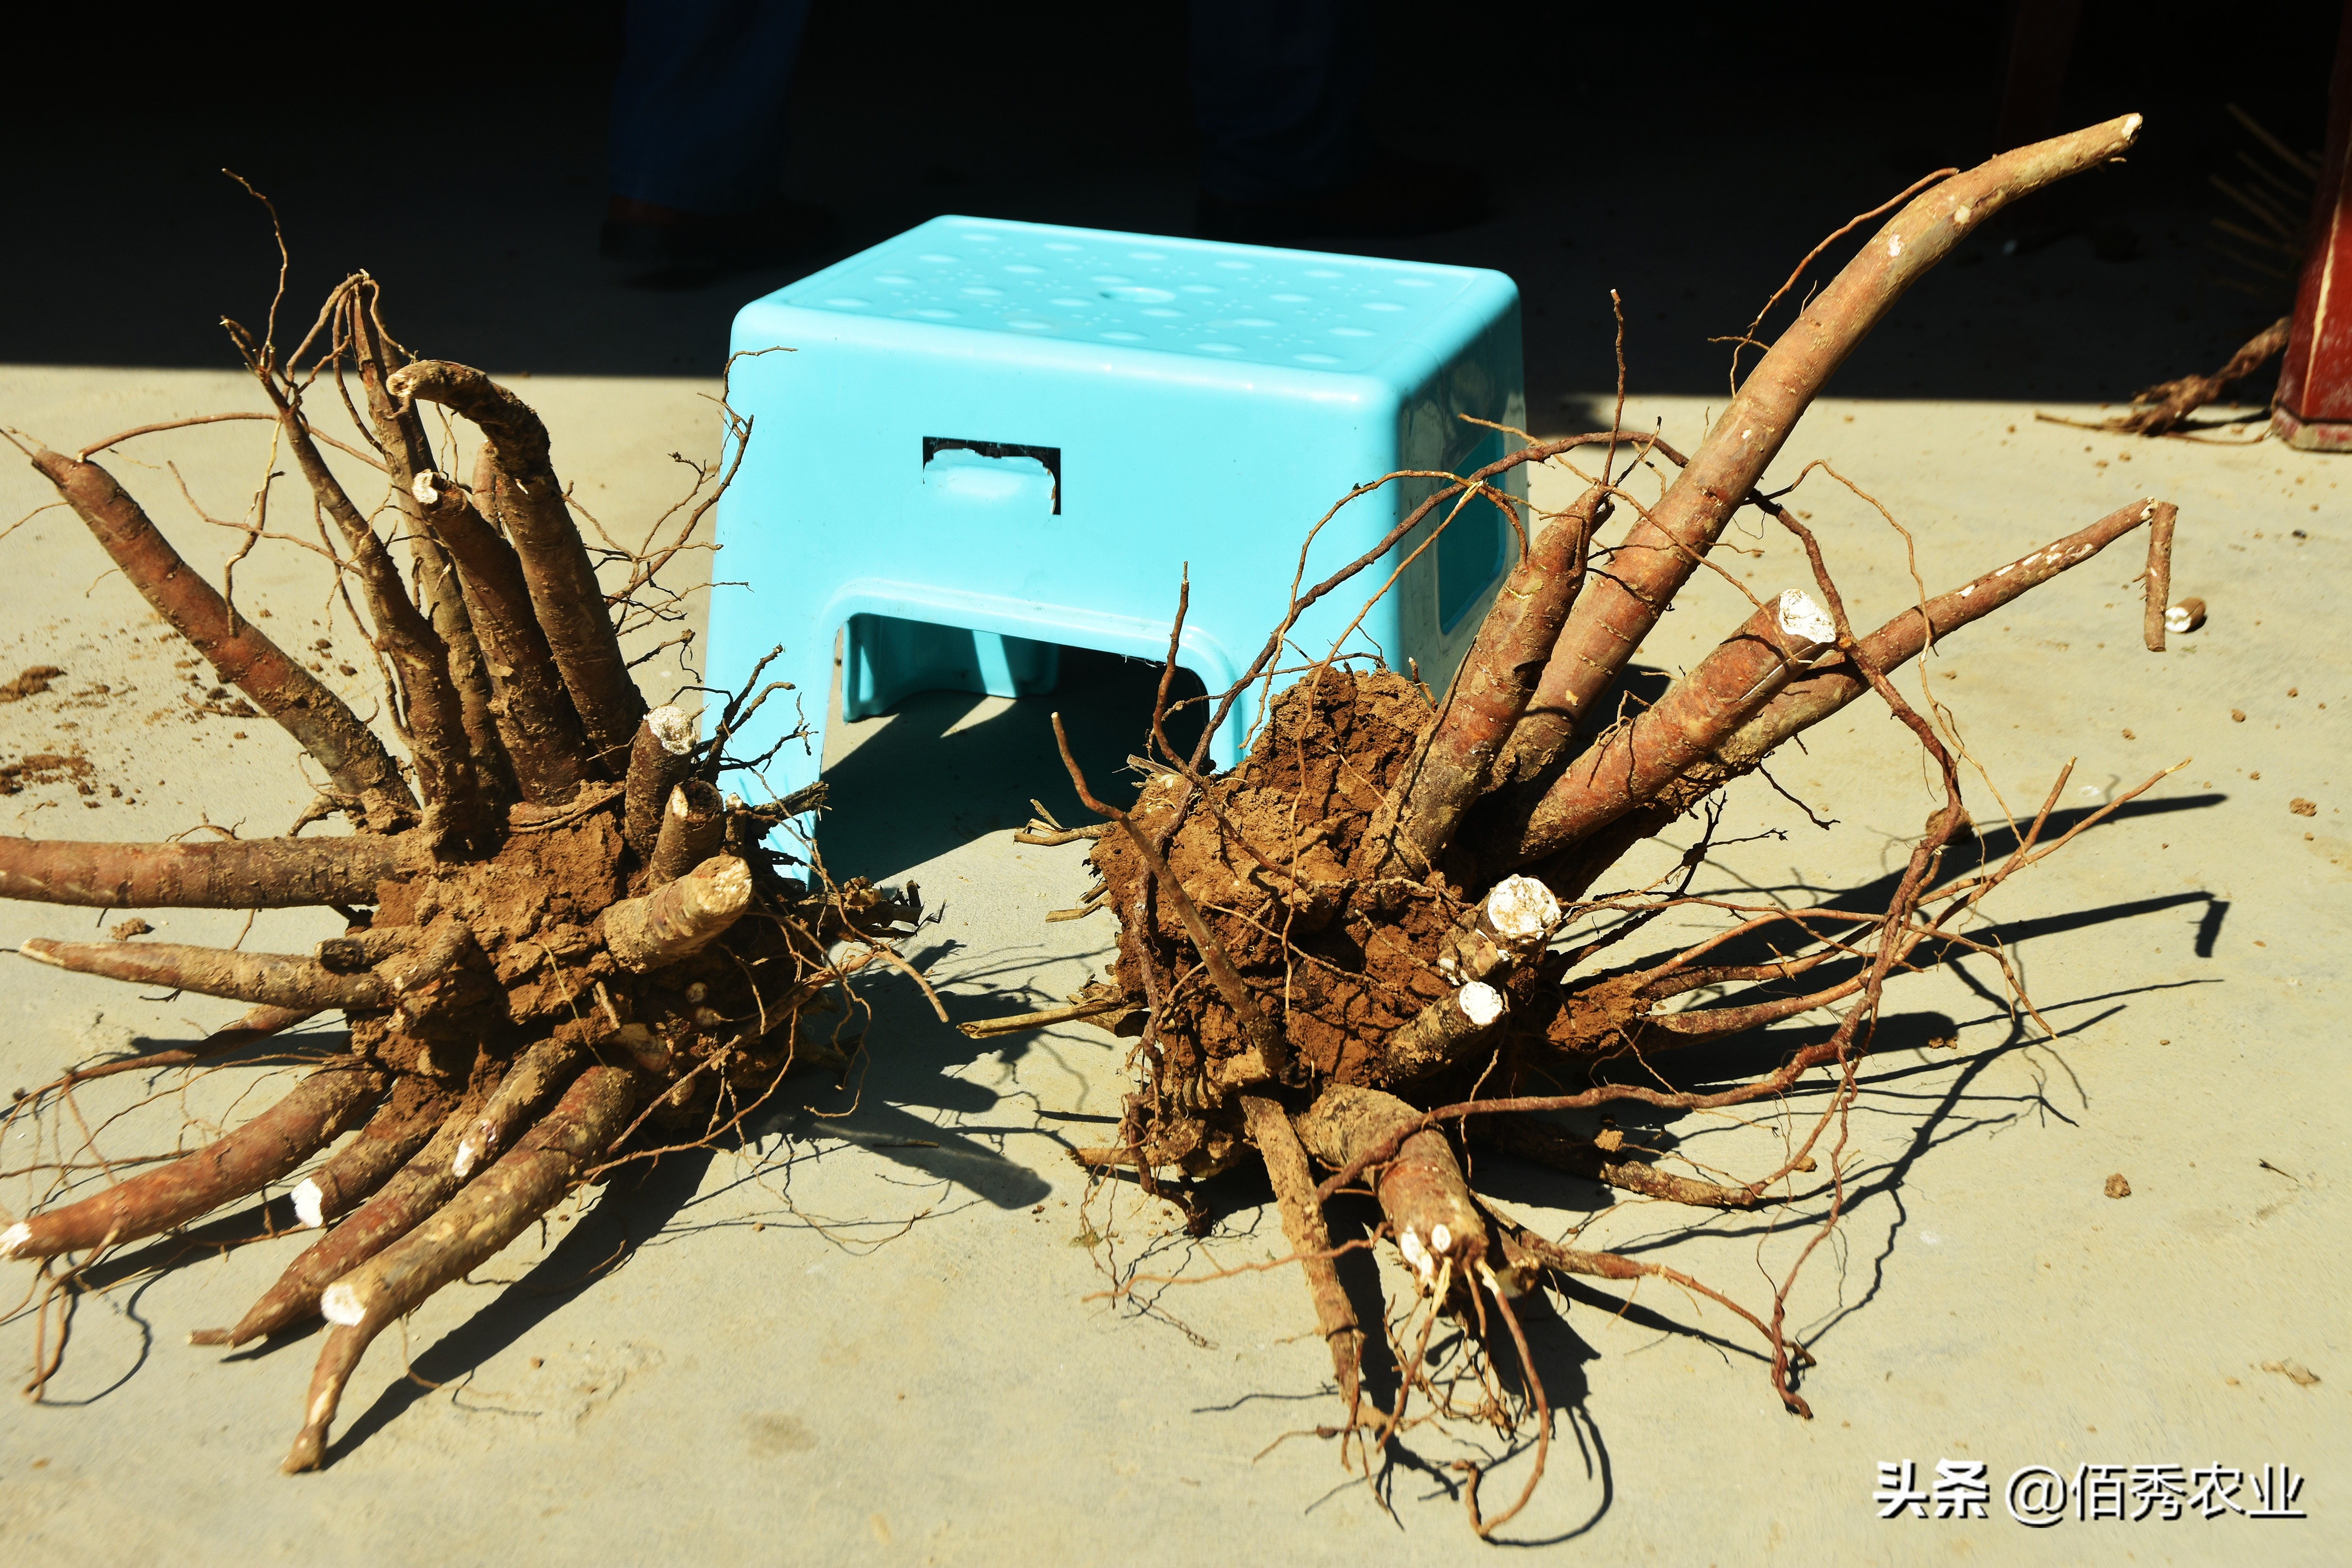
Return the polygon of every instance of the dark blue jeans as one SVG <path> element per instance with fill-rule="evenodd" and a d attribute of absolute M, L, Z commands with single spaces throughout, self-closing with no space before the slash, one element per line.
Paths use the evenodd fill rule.
<path fill-rule="evenodd" d="M 1374 59 L 1370 5 L 1364 0 L 1191 0 L 1191 86 L 1195 121 L 1202 136 L 1200 182 L 1210 195 L 1240 204 L 1277 205 L 1326 194 L 1349 181 L 1361 160 L 1360 103 Z"/>
<path fill-rule="evenodd" d="M 623 61 L 615 82 L 608 135 L 611 194 L 705 215 L 733 215 L 758 209 L 778 195 L 789 89 L 807 20 L 811 0 L 627 0 Z"/>
<path fill-rule="evenodd" d="M 755 210 L 777 197 L 790 83 L 808 17 L 811 0 L 628 0 L 624 58 L 614 91 L 610 136 L 611 194 L 698 213 L 725 216 Z M 1191 0 L 1191 72 L 1193 111 L 1202 137 L 1200 181 L 1208 193 L 1235 202 L 1269 205 L 1320 195 L 1347 182 L 1362 156 L 1359 109 L 1373 58 L 1367 0 Z"/>

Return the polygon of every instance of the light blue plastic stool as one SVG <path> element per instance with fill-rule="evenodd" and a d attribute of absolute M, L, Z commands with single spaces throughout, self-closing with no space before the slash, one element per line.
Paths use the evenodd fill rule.
<path fill-rule="evenodd" d="M 878 714 L 912 691 L 944 689 L 1016 697 L 1051 689 L 1063 645 L 1163 661 L 1184 563 L 1193 584 L 1179 658 L 1215 695 L 1244 671 L 1285 614 L 1307 531 L 1355 485 L 1402 468 L 1467 473 L 1517 444 L 1461 416 L 1525 427 L 1517 287 L 1501 272 L 947 216 L 743 307 L 731 339 L 733 407 L 753 422 L 746 454 L 717 516 L 720 585 L 712 595 L 708 679 L 731 689 L 774 645 L 785 651 L 762 679 L 793 681 L 727 749 L 754 758 L 801 721 L 814 738 L 782 747 L 763 773 L 778 795 L 815 779 L 838 636 L 845 719 Z M 1495 508 L 1468 506 L 1371 612 L 1348 642 L 1442 689 L 1464 654 L 1516 546 Z M 1310 585 L 1370 548 L 1440 481 L 1399 481 L 1349 504 L 1315 537 L 1303 581 Z M 1312 610 L 1293 632 L 1286 667 L 1322 657 L 1436 519 Z M 1220 769 L 1235 764 L 1256 717 L 1255 688 L 1211 745 Z M 1500 488 L 1524 495 L 1522 469 Z"/>

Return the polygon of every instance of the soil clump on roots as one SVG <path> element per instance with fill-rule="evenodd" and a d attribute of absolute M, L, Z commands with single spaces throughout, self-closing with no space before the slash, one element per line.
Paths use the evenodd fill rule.
<path fill-rule="evenodd" d="M 1275 702 L 1265 738 L 1236 773 L 1208 786 L 1214 807 L 1188 813 L 1169 847 L 1167 862 L 1180 882 L 1203 900 L 1213 927 L 1244 975 L 1289 975 L 1281 1015 L 1291 1046 L 1318 1077 L 1365 1082 L 1374 1054 L 1369 1045 L 1402 1026 L 1450 988 L 1419 956 L 1453 921 L 1442 902 L 1406 884 L 1394 908 L 1336 896 L 1373 813 L 1411 754 L 1414 737 L 1431 710 L 1427 695 L 1404 678 L 1384 671 L 1332 670 L 1288 689 Z M 1171 1000 L 1162 1020 L 1166 1071 L 1181 1079 L 1231 1076 L 1232 1064 L 1250 1049 L 1240 1024 L 1213 989 L 1194 988 Z M 1101 840 L 1094 857 L 1116 910 L 1134 909 L 1151 874 L 1124 835 Z M 1182 779 L 1170 771 L 1145 787 L 1131 816 L 1139 830 L 1162 832 L 1176 822 Z M 1275 872 L 1250 858 L 1244 842 L 1297 871 L 1307 889 L 1261 922 L 1245 912 L 1277 895 Z M 1166 963 L 1187 939 L 1181 921 L 1171 909 L 1160 908 L 1154 934 Z M 1123 945 L 1116 978 L 1129 995 L 1144 994 L 1139 954 Z"/>
<path fill-rule="evenodd" d="M 98 1259 L 308 1173 L 290 1194 L 299 1225 L 323 1232 L 239 1321 L 190 1337 L 229 1347 L 326 1319 L 329 1325 L 287 1470 L 320 1465 L 344 1384 L 376 1335 L 617 1165 L 731 1136 L 798 1065 L 838 1066 L 846 975 L 894 954 L 888 938 L 919 906 L 770 847 L 771 833 L 822 803 L 822 787 L 755 805 L 718 786 L 764 761 L 729 754 L 728 740 L 780 684 L 719 693 L 703 719 L 639 695 L 621 637 L 684 619 L 657 574 L 683 552 L 730 474 L 694 465 L 690 492 L 633 550 L 583 536 L 538 415 L 478 370 L 410 353 L 385 329 L 376 281 L 362 273 L 338 286 L 300 345 L 280 355 L 275 317 L 259 335 L 226 322 L 267 407 L 136 428 L 70 454 L 17 443 L 143 596 L 254 711 L 283 725 L 327 780 L 285 837 L 138 844 L 0 837 L 0 897 L 106 910 L 329 908 L 347 927 L 307 953 L 267 953 L 133 940 L 152 929 L 127 920 L 110 942 L 26 941 L 24 957 L 80 973 L 241 1001 L 253 1011 L 195 1046 L 86 1066 L 15 1100 L 0 1133 L 81 1115 L 72 1097 L 97 1079 L 203 1065 L 329 1014 L 348 1020 L 348 1051 L 287 1055 L 302 1075 L 284 1099 L 184 1158 L 108 1163 L 92 1149 L 11 1174 L 47 1185 L 28 1214 L 0 1215 L 0 1258 L 30 1263 L 37 1398 L 62 1352 L 66 1308 Z M 306 480 L 345 607 L 384 672 L 386 714 L 405 759 L 313 674 L 311 650 L 288 651 L 192 569 L 94 455 L 156 430 L 242 417 L 272 422 L 273 458 Z M 435 407 L 479 432 L 478 458 L 463 480 L 441 469 L 422 414 Z M 11 786 L 53 760 L 31 757 L 5 773 Z M 738 461 L 751 422 L 726 412 Z M 12 697 L 38 689 L 38 668 L 11 682 Z M 258 514 L 246 523 L 247 551 L 268 531 Z"/>
<path fill-rule="evenodd" d="M 1064 743 L 1064 764 L 1101 827 L 1032 824 L 1027 843 L 1087 838 L 1103 889 L 1087 900 L 1120 922 L 1111 984 L 1089 1010 L 1134 1041 L 1135 1082 L 1114 1142 L 1076 1152 L 1097 1173 L 1123 1172 L 1209 1225 L 1196 1184 L 1252 1160 L 1264 1164 L 1323 1338 L 1346 1418 L 1322 1430 L 1369 1479 L 1401 1431 L 1454 1419 L 1507 1435 L 1526 1465 L 1517 1501 L 1485 1512 L 1477 1464 L 1455 1462 L 1472 1525 L 1485 1535 L 1520 1512 L 1543 1478 L 1552 1415 L 1520 1318 L 1550 1275 L 1666 1282 L 1737 1314 L 1787 1410 L 1811 1415 L 1799 1386 L 1811 1355 L 1785 1323 L 1790 1289 L 1845 1206 L 1848 1119 L 1889 980 L 1969 954 L 1997 966 L 2022 1016 L 2045 1031 L 2000 946 L 1964 934 L 1990 892 L 2165 776 L 2160 773 L 2047 837 L 2065 773 L 2003 858 L 1988 854 L 1960 793 L 1960 736 L 1939 704 L 1906 699 L 1892 677 L 1927 648 L 2147 527 L 2145 640 L 2162 653 L 2174 508 L 2149 496 L 1916 605 L 1874 630 L 1855 629 L 1819 544 L 1798 513 L 1756 486 L 1822 384 L 1909 284 L 2008 201 L 2121 155 L 2140 124 L 2131 116 L 1926 179 L 1830 238 L 1885 220 L 1748 374 L 1701 447 L 1685 456 L 1653 433 L 1616 428 L 1527 444 L 1477 473 L 1444 481 L 1368 553 L 1302 594 L 1240 682 L 1213 700 L 1212 735 L 1250 689 L 1271 689 L 1302 613 L 1374 565 L 1388 581 L 1470 505 L 1501 508 L 1523 543 L 1457 674 L 1438 697 L 1343 643 L 1270 701 L 1244 763 L 1224 777 L 1205 773 L 1206 743 L 1179 754 L 1155 713 L 1148 775 L 1131 806 L 1099 799 Z M 1916 739 L 1942 797 L 1879 908 L 1693 895 L 1719 817 L 1718 791 L 1856 700 L 1878 703 Z M 1798 1252 L 1755 1311 L 1656 1258 L 1582 1249 L 1520 1225 L 1465 1177 L 1474 1148 L 1496 1149 L 1620 1190 L 1706 1213 L 1771 1207 Z M 1617 679 L 1738 510 L 1752 508 L 1801 547 L 1812 581 L 1764 599 L 1727 572 L 1753 611 L 1651 703 L 1610 716 Z M 1582 1135 L 1551 1115 L 1627 1103 L 1680 1114 L 1784 1100 L 1809 1076 L 1822 1093 L 1819 1115 L 1790 1114 L 1789 1145 L 1772 1168 L 1706 1179 L 1661 1169 L 1611 1130 Z M 1416 1289 L 1407 1310 L 1368 1327 L 1340 1278 L 1327 1205 L 1363 1197 Z M 1724 1056 L 1678 1083 L 1674 1053 L 1807 1016 L 1826 1022 L 1724 1082 Z M 1528 514 L 1494 482 L 1509 467 L 1540 461 L 1575 474 L 1584 493 L 1559 514 Z M 1667 910 L 1720 915 L 1721 930 L 1676 952 L 1601 963 Z M 1611 888 L 1630 850 L 1697 812 L 1700 836 L 1657 880 Z M 1397 1386 L 1386 1408 L 1366 1385 L 1366 1334 L 1388 1331 Z M 1440 1372 L 1425 1353 L 1448 1316 L 1469 1363 Z M 1637 467 L 1660 476 L 1654 496 L 1626 488 Z M 1773 298 L 1790 294 L 1827 241 Z"/>

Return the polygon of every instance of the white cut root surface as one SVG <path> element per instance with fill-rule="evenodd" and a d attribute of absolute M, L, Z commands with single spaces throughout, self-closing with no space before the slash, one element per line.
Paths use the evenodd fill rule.
<path fill-rule="evenodd" d="M 664 750 L 673 755 L 683 755 L 693 748 L 697 726 L 693 719 L 675 705 L 665 705 L 649 710 L 644 721 Z"/>
<path fill-rule="evenodd" d="M 1474 981 L 1467 984 L 1458 993 L 1456 1000 L 1464 1014 L 1475 1025 L 1482 1028 L 1490 1025 L 1502 1016 L 1505 1006 L 1504 997 L 1498 991 L 1486 983 Z"/>
<path fill-rule="evenodd" d="M 1801 589 L 1790 589 L 1780 595 L 1776 613 L 1780 629 L 1790 637 L 1801 639 L 1817 647 L 1826 646 L 1836 641 L 1835 622 L 1811 596 Z"/>
<path fill-rule="evenodd" d="M 1507 939 L 1531 940 L 1546 934 L 1560 917 L 1560 907 L 1555 895 L 1541 881 L 1530 877 L 1514 874 L 1497 882 L 1489 894 L 1486 902 L 1487 916 L 1496 932 Z"/>

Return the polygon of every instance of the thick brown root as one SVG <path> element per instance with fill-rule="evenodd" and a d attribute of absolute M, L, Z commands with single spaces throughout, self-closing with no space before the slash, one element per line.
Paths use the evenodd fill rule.
<path fill-rule="evenodd" d="M 131 1241 L 171 1228 L 279 1179 L 340 1134 L 370 1108 L 384 1089 L 385 1075 L 372 1064 L 344 1061 L 317 1070 L 268 1111 L 192 1155 L 119 1183 L 106 1191 L 13 1226 L 0 1235 L 0 1259 L 45 1258 Z"/>
<path fill-rule="evenodd" d="M 1507 1010 L 1504 994 L 1482 981 L 1473 980 L 1455 992 L 1432 1003 L 1383 1042 L 1370 1080 L 1384 1086 L 1406 1084 L 1433 1075 L 1465 1061 L 1471 1051 L 1490 1036 Z"/>
<path fill-rule="evenodd" d="M 533 610 L 593 750 L 611 775 L 620 776 L 646 705 L 631 677 L 605 609 L 604 596 L 579 533 L 571 520 L 562 488 L 551 463 L 549 434 L 538 416 L 510 392 L 471 368 L 442 361 L 415 361 L 392 374 L 386 389 L 404 405 L 419 399 L 446 405 L 480 428 L 494 452 L 499 482 L 486 500 L 494 521 L 503 522 L 520 560 Z"/>
<path fill-rule="evenodd" d="M 1551 890 L 1534 878 L 1514 875 L 1498 880 L 1479 905 L 1462 920 L 1439 955 L 1436 965 L 1443 972 L 1463 981 L 1487 981 L 1499 984 L 1517 967 L 1540 953 L 1562 918 L 1562 908 Z"/>
<path fill-rule="evenodd" d="M 397 673 L 405 708 L 407 735 L 419 788 L 427 810 L 426 830 L 436 843 L 472 844 L 485 831 L 488 802 L 464 722 L 463 710 L 450 670 L 449 651 L 410 595 L 395 562 L 325 462 L 301 415 L 296 390 L 282 388 L 243 330 L 230 323 L 230 332 L 280 417 L 280 428 L 319 505 L 334 521 L 351 552 L 350 565 L 364 592 L 379 646 Z"/>
<path fill-rule="evenodd" d="M 2171 552 L 2176 521 L 2175 509 L 2168 504 L 2157 509 L 2151 519 L 2144 586 L 2144 644 L 2150 652 L 2162 653 L 2167 649 L 2168 617 L 2170 606 Z"/>
<path fill-rule="evenodd" d="M 512 546 L 498 536 L 460 489 L 429 469 L 415 476 L 407 494 L 421 522 L 429 527 L 455 558 L 466 589 L 470 622 L 497 698 L 492 711 L 524 800 L 552 805 L 570 801 L 592 776 L 581 725 L 531 609 L 520 565 Z"/>
<path fill-rule="evenodd" d="M 1338 1274 L 1328 1231 L 1305 1150 L 1289 1120 L 1277 1102 L 1258 1094 L 1240 1097 L 1247 1133 L 1261 1153 L 1276 1194 L 1285 1236 L 1307 1280 L 1318 1326 L 1328 1346 L 1339 1392 L 1349 1411 L 1349 1425 L 1355 1424 L 1360 1404 L 1361 1329 Z"/>
<path fill-rule="evenodd" d="M 1391 1161 L 1370 1174 L 1374 1192 L 1402 1255 L 1417 1274 L 1425 1290 L 1435 1287 L 1443 1265 L 1453 1263 L 1456 1279 L 1470 1280 L 1486 1252 L 1485 1225 L 1451 1145 L 1442 1130 L 1424 1127 L 1404 1138 Z M 1399 1127 L 1420 1121 L 1422 1111 L 1394 1095 L 1350 1085 L 1332 1084 L 1295 1123 L 1306 1149 L 1328 1167 L 1344 1169 L 1395 1134 Z"/>
<path fill-rule="evenodd" d="M 425 1078 L 406 1077 L 395 1083 L 392 1093 L 351 1142 L 331 1157 L 317 1173 L 297 1184 L 291 1196 L 298 1217 L 306 1227 L 322 1228 L 359 1205 L 383 1185 L 424 1145 L 453 1110 L 455 1096 Z"/>
<path fill-rule="evenodd" d="M 627 769 L 623 837 L 643 861 L 652 856 L 672 798 L 671 792 L 686 779 L 696 741 L 696 722 L 675 706 L 665 705 L 648 711 L 633 742 Z"/>
<path fill-rule="evenodd" d="M 1526 710 L 1585 575 L 1586 551 L 1593 530 L 1609 507 L 1605 487 L 1594 486 L 1544 530 L 1502 586 L 1451 687 L 1418 739 L 1414 753 L 1368 828 L 1357 858 L 1366 876 L 1420 878 L 1434 866 L 1465 815 L 1483 794 L 1495 763 Z"/>
<path fill-rule="evenodd" d="M 728 855 L 706 859 L 690 873 L 648 895 L 615 902 L 604 914 L 604 930 L 608 951 L 625 967 L 642 973 L 681 961 L 719 939 L 751 906 L 751 883 L 747 864 Z"/>
<path fill-rule="evenodd" d="M 1514 842 L 1499 851 L 1502 865 L 1522 866 L 1557 853 L 1654 795 L 1685 770 L 1706 759 L 1837 637 L 1832 618 L 1807 594 L 1792 589 L 1757 611 L 1727 640 L 1632 722 L 1581 755 L 1540 798 Z"/>
<path fill-rule="evenodd" d="M 2040 188 L 2122 155 L 2137 139 L 2143 117 L 2131 115 L 2008 153 L 1927 191 L 1904 206 L 1806 307 L 1755 368 L 1665 495 L 1634 527 L 1568 620 L 1510 749 L 1508 776 L 1524 783 L 1549 773 L 1596 698 L 1607 689 L 1760 478 L 1822 385 L 1914 282 L 2002 206 Z"/>
<path fill-rule="evenodd" d="M 1834 653 L 1792 681 L 1703 761 L 1694 764 L 1640 807 L 1537 870 L 1563 896 L 1575 897 L 1630 844 L 1659 831 L 1727 782 L 1750 772 L 1777 747 L 1827 719 L 1869 690 L 1868 679 L 1843 653 Z M 2143 499 L 2129 503 L 2091 525 L 1898 615 L 1859 641 L 1864 658 L 1883 673 L 1893 671 L 1919 655 L 1931 640 L 1938 641 L 2087 560 L 2140 524 L 2175 517 L 2173 504 Z"/>
<path fill-rule="evenodd" d="M 451 1168 L 454 1155 L 472 1117 L 463 1110 L 444 1121 L 420 1150 L 353 1214 L 303 1252 L 232 1329 L 204 1331 L 191 1337 L 194 1343 L 236 1346 L 317 1316 L 320 1296 L 329 1285 L 412 1231 L 463 1185 Z"/>
<path fill-rule="evenodd" d="M 583 1057 L 577 1046 L 545 1039 L 525 1052 L 484 1103 L 448 1115 L 413 1154 L 351 1218 L 300 1255 L 233 1329 L 194 1335 L 191 1342 L 236 1346 L 313 1317 L 324 1289 L 404 1237 L 457 1194 L 490 1155 L 512 1143 L 515 1131 L 541 1112 Z"/>
<path fill-rule="evenodd" d="M 660 820 L 655 846 L 648 860 L 647 889 L 656 889 L 678 879 L 717 852 L 726 837 L 726 816 L 723 800 L 716 787 L 699 779 L 684 779 L 671 788 Z"/>
<path fill-rule="evenodd" d="M 515 1132 L 570 1079 L 587 1054 L 572 1035 L 565 1034 L 538 1041 L 518 1059 L 458 1141 L 449 1159 L 450 1173 L 461 1183 L 512 1143 Z"/>
<path fill-rule="evenodd" d="M 347 797 L 366 804 L 371 821 L 385 827 L 414 814 L 417 805 L 398 767 L 383 744 L 346 705 L 251 623 L 239 615 L 177 554 L 133 499 L 100 466 L 42 448 L 34 454 L 34 465 L 55 485 L 150 605 L 210 662 L 224 682 L 235 686 L 299 742 Z"/>
<path fill-rule="evenodd" d="M 307 1403 L 305 1423 L 281 1468 L 289 1474 L 318 1468 L 343 1387 L 374 1336 L 445 1285 L 496 1254 L 562 1198 L 585 1168 L 623 1130 L 638 1096 L 633 1076 L 625 1069 L 598 1067 L 585 1072 L 552 1111 L 492 1169 L 422 1228 L 326 1290 L 320 1307 L 334 1327 L 322 1349 Z"/>
<path fill-rule="evenodd" d="M 157 984 L 204 994 L 290 1009 L 378 1009 L 388 1005 L 392 994 L 383 980 L 373 973 L 337 973 L 310 956 L 244 952 L 184 944 L 135 942 L 73 943 L 37 938 L 23 942 L 18 951 L 26 957 L 56 967 L 141 984 Z"/>
<path fill-rule="evenodd" d="M 2108 544 L 2138 526 L 2178 515 L 2172 503 L 2143 499 L 2129 502 L 2092 525 L 1985 574 L 1957 589 L 1929 599 L 1924 606 L 1904 611 L 1859 641 L 1864 658 L 1884 673 L 1919 655 L 1931 640 L 1937 641 L 2092 558 Z M 1843 655 L 1833 655 L 1785 689 L 1722 747 L 1722 756 L 1753 760 L 1833 713 L 1870 689 L 1866 679 Z"/>
<path fill-rule="evenodd" d="M 451 679 L 458 700 L 461 719 L 486 794 L 500 804 L 520 798 L 511 760 L 507 756 L 495 710 L 497 698 L 467 606 L 463 585 L 444 548 L 423 527 L 410 529 L 410 545 L 420 604 L 434 631 L 448 649 Z"/>
<path fill-rule="evenodd" d="M 0 837 L 0 898 L 90 907 L 129 909 L 184 908 L 255 909 L 373 902 L 379 883 L 398 875 L 395 840 L 365 833 L 348 837 L 158 843 L 88 842 Z"/>

